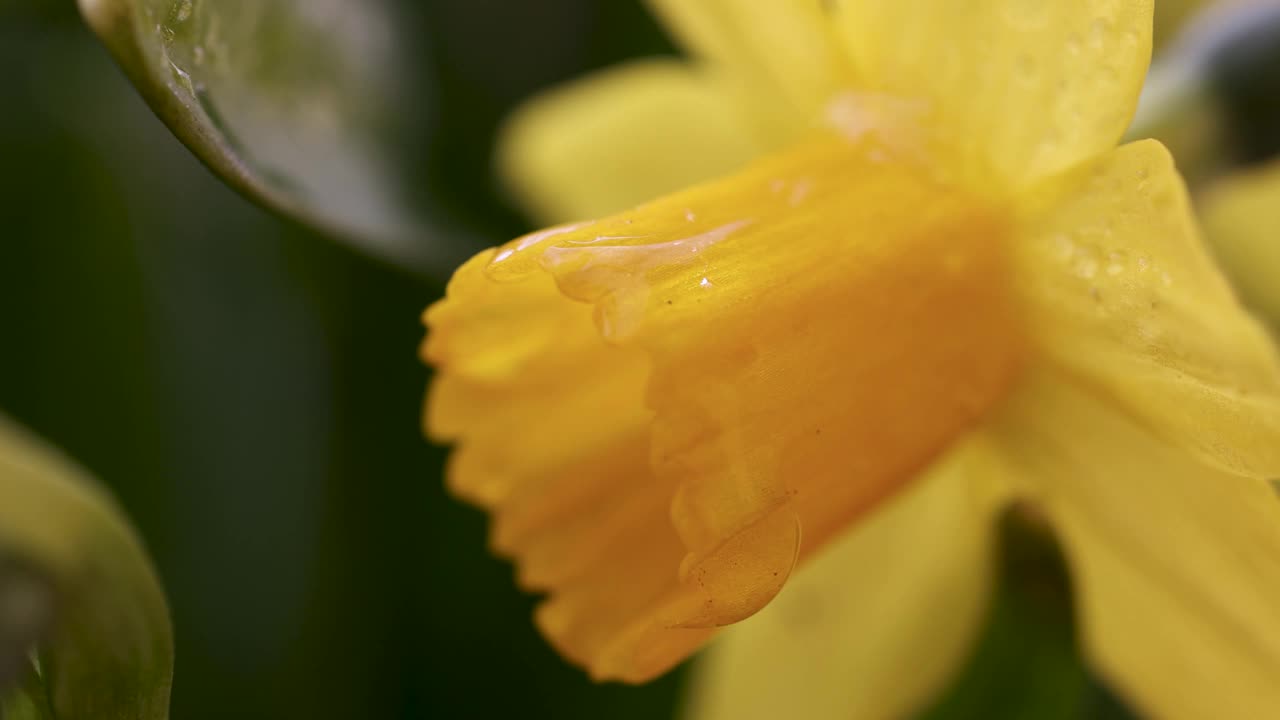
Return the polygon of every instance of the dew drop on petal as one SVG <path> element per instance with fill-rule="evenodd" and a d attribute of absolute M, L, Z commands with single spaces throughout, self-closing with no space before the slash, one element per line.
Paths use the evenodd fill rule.
<path fill-rule="evenodd" d="M 637 330 L 643 320 L 653 285 L 650 273 L 660 269 L 695 262 L 702 252 L 751 224 L 751 220 L 737 220 L 688 237 L 652 244 L 619 244 L 615 240 L 635 240 L 635 237 L 598 236 L 587 242 L 556 243 L 542 249 L 538 261 L 540 267 L 560 279 L 572 275 L 572 283 L 562 283 L 561 290 L 575 299 L 597 303 L 595 319 L 598 327 L 606 339 L 616 341 L 625 339 Z M 712 288 L 715 284 L 705 275 L 699 284 L 703 288 Z"/>
<path fill-rule="evenodd" d="M 1068 55 L 1073 56 L 1078 56 L 1081 52 L 1082 48 L 1082 44 L 1079 36 L 1073 33 L 1066 40 L 1064 48 Z"/>
<path fill-rule="evenodd" d="M 1091 49 L 1098 52 L 1102 51 L 1105 47 L 1112 30 L 1112 23 L 1106 18 L 1099 17 L 1095 19 L 1090 25 L 1088 36 L 1088 44 Z"/>

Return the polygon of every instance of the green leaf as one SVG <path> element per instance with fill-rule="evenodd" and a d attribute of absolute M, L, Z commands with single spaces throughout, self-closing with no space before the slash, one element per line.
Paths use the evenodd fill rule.
<path fill-rule="evenodd" d="M 45 573 L 22 558 L 0 553 L 0 690 L 20 685 L 31 672 L 31 651 L 52 625 L 56 595 L 55 588 Z M 0 720 L 10 720 L 18 711 L 0 701 Z"/>
<path fill-rule="evenodd" d="M 34 650 L 38 671 L 2 707 L 8 717 L 49 717 L 61 720 L 160 720 L 167 719 L 173 662 L 173 643 L 167 603 L 143 546 L 110 498 L 75 466 L 0 415 L 0 557 L 7 558 L 0 568 L 0 610 L 10 605 L 10 615 L 0 623 L 24 629 L 10 634 L 12 646 L 0 648 L 0 658 Z"/>
<path fill-rule="evenodd" d="M 409 196 L 404 158 L 411 154 L 394 138 L 403 137 L 401 122 L 425 101 L 408 90 L 403 74 L 409 64 L 390 3 L 380 0 L 79 0 L 82 13 L 155 112 L 188 148 L 227 183 L 253 201 L 398 264 L 434 274 L 449 272 L 474 247 L 464 239 L 428 226 L 428 216 Z"/>

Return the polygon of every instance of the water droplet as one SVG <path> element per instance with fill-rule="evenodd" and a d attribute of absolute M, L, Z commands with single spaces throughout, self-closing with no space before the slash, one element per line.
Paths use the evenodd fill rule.
<path fill-rule="evenodd" d="M 702 252 L 750 224 L 751 220 L 739 220 L 690 237 L 648 244 L 613 244 L 610 240 L 625 239 L 618 236 L 598 236 L 590 240 L 549 244 L 539 254 L 539 265 L 557 278 L 563 291 L 577 299 L 596 303 L 596 323 L 603 335 L 610 340 L 620 340 L 634 333 L 640 325 L 647 309 L 652 286 L 651 272 L 658 268 L 685 266 L 701 256 Z M 714 284 L 705 274 L 698 283 L 702 288 L 714 288 Z"/>
<path fill-rule="evenodd" d="M 485 268 L 486 277 L 499 282 L 516 280 L 520 279 L 538 267 L 538 261 L 531 249 L 549 240 L 581 229 L 587 223 L 576 223 L 551 228 L 530 234 L 512 241 L 502 247 Z"/>
<path fill-rule="evenodd" d="M 1072 240 L 1072 249 L 1068 258 L 1073 273 L 1082 279 L 1091 279 L 1095 277 L 1101 266 L 1098 250 L 1090 245 L 1082 245 Z"/>
<path fill-rule="evenodd" d="M 1098 261 L 1094 258 L 1090 257 L 1082 257 L 1075 265 L 1075 272 L 1081 277 L 1087 279 L 1092 279 L 1097 273 L 1099 265 Z"/>
<path fill-rule="evenodd" d="M 1163 336 L 1164 332 L 1162 324 L 1145 317 L 1136 323 L 1136 331 L 1139 338 L 1146 343 L 1151 343 L 1156 341 Z"/>
<path fill-rule="evenodd" d="M 923 120 L 931 110 L 930 104 L 925 100 L 918 98 L 907 98 L 881 93 L 844 92 L 836 96 L 826 107 L 825 124 L 851 142 L 857 142 L 873 137 L 887 143 L 894 137 L 919 135 Z"/>
<path fill-rule="evenodd" d="M 1067 38 L 1064 45 L 1064 48 L 1067 53 L 1072 56 L 1078 56 L 1081 52 L 1081 41 L 1078 35 L 1072 32 Z"/>
<path fill-rule="evenodd" d="M 171 71 L 176 79 L 178 84 L 190 94 L 194 96 L 196 92 L 196 88 L 189 73 L 171 60 L 169 60 L 169 64 Z"/>
<path fill-rule="evenodd" d="M 1091 49 L 1095 51 L 1100 51 L 1104 48 L 1111 33 L 1112 27 L 1110 20 L 1104 17 L 1099 17 L 1091 22 L 1088 34 L 1088 43 Z"/>
<path fill-rule="evenodd" d="M 796 182 L 792 189 L 788 199 L 789 204 L 793 207 L 800 205 L 809 194 L 813 184 L 811 180 L 803 179 Z"/>
<path fill-rule="evenodd" d="M 1108 255 L 1108 264 L 1106 270 L 1107 274 L 1114 277 L 1123 274 L 1127 267 L 1127 255 L 1122 251 L 1111 251 Z"/>

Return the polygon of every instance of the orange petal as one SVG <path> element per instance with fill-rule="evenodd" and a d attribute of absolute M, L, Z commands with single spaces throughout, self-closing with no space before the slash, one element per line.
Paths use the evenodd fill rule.
<path fill-rule="evenodd" d="M 983 437 L 952 450 L 916 482 L 829 545 L 794 576 L 775 601 L 757 615 L 726 631 L 701 658 L 691 687 L 688 717 L 700 720 L 757 720 L 796 717 L 808 720 L 898 718 L 911 717 L 946 685 L 969 655 L 982 624 L 991 577 L 996 514 L 1005 498 L 989 496 L 979 480 L 989 471 Z"/>
<path fill-rule="evenodd" d="M 459 271 L 444 301 L 428 311 L 427 359 L 441 368 L 428 411 L 429 431 L 461 444 L 450 472 L 455 489 L 495 511 L 495 544 L 516 558 L 524 583 L 551 592 L 538 622 L 561 650 L 600 677 L 642 680 L 668 669 L 719 627 L 752 615 L 778 592 L 800 553 L 809 553 L 903 485 L 982 418 L 1010 387 L 1020 366 L 1022 345 L 1007 291 L 1002 214 L 912 168 L 881 145 L 821 139 L 720 182 L 684 192 L 598 223 L 553 229 L 483 254 Z"/>

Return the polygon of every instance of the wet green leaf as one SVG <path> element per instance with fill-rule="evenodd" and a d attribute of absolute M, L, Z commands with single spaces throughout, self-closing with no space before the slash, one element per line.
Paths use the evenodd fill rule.
<path fill-rule="evenodd" d="M 166 601 L 143 547 L 110 498 L 70 463 L 0 415 L 0 564 L 0 625 L 5 626 L 0 659 L 9 659 L 10 678 L 0 678 L 13 692 L 0 707 L 6 717 L 47 717 L 62 720 L 162 720 L 167 717 L 173 664 L 173 640 Z"/>
<path fill-rule="evenodd" d="M 44 680 L 34 662 L 28 661 L 25 668 L 27 672 L 21 683 L 0 695 L 0 720 L 57 720 L 57 716 L 51 706 Z"/>
<path fill-rule="evenodd" d="M 228 184 L 258 203 L 399 264 L 438 275 L 449 272 L 472 248 L 466 241 L 429 225 L 429 213 L 415 206 L 408 184 L 402 120 L 424 106 L 405 80 L 408 62 L 391 3 L 377 0 L 80 0 L 81 12 L 112 53 L 151 107 L 185 145 Z"/>

